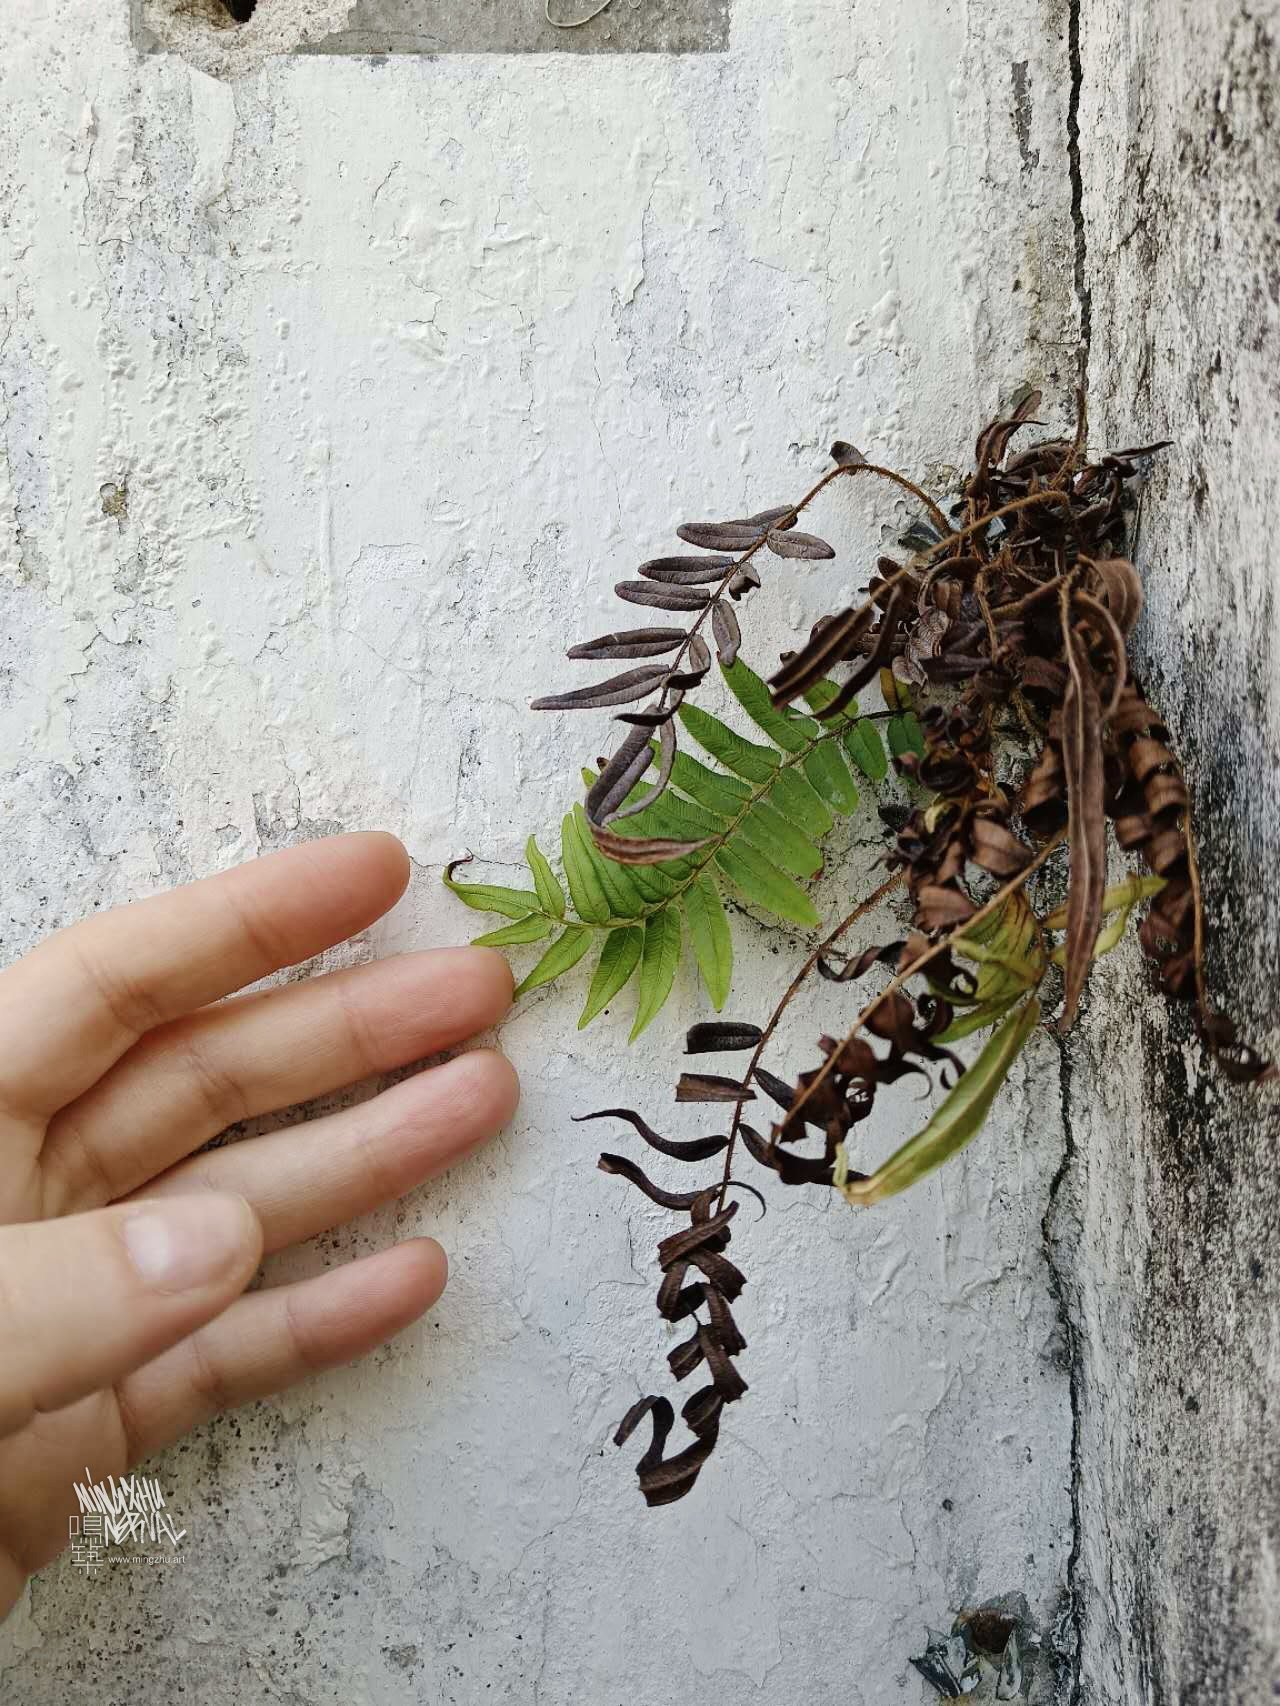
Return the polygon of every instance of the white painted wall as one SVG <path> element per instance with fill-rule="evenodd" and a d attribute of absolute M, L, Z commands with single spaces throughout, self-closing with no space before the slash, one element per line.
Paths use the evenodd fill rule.
<path fill-rule="evenodd" d="M 438 888 L 439 866 L 468 847 L 511 866 L 528 831 L 554 825 L 599 726 L 526 713 L 569 639 L 614 625 L 610 585 L 693 515 L 759 508 L 802 491 L 836 432 L 942 486 L 984 415 L 1027 379 L 1061 403 L 1074 378 L 1065 41 L 1054 5 L 735 1 L 727 54 L 595 56 L 220 59 L 187 18 L 186 51 L 230 78 L 131 48 L 127 0 L 10 0 L 0 114 L 0 536 L 7 954 L 74 916 L 327 828 L 382 825 L 404 836 L 418 868 L 411 896 L 356 954 L 464 939 L 476 922 Z M 618 1098 L 668 1111 L 671 1058 L 699 1000 L 687 981 L 639 1055 L 614 1024 L 575 1033 L 579 990 L 530 999 L 500 1035 L 526 1083 L 522 1115 L 493 1151 L 412 1200 L 272 1267 L 301 1274 L 421 1228 L 444 1239 L 455 1278 L 434 1318 L 364 1366 L 206 1429 L 156 1469 L 193 1532 L 189 1566 L 86 1583 L 69 1566 L 46 1573 L 0 1638 L 5 1697 L 41 1706 L 78 1698 L 268 1701 L 665 1706 L 687 1690 L 705 1706 L 920 1702 L 926 1691 L 905 1660 L 962 1605 L 1017 1588 L 1051 1621 L 1070 1550 L 1068 1389 L 1040 1225 L 1062 1144 L 1055 1053 L 1042 1039 L 991 1133 L 914 1197 L 862 1218 L 798 1192 L 738 1236 L 755 1283 L 741 1305 L 750 1392 L 691 1500 L 648 1514 L 609 1432 L 663 1368 L 650 1255 L 662 1223 L 593 1165 L 595 1143 L 568 1116 Z M 796 629 L 854 584 L 905 513 L 894 501 L 841 492 L 814 519 L 842 548 L 831 570 L 778 571 L 756 610 Z M 739 930 L 745 983 L 775 991 L 774 937 L 748 922 Z"/>

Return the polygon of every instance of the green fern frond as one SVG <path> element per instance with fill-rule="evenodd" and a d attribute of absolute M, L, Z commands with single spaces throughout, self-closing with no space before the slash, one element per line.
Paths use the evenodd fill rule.
<path fill-rule="evenodd" d="M 732 980 L 733 944 L 722 891 L 727 883 L 745 901 L 778 919 L 812 929 L 820 919 L 804 885 L 822 870 L 821 840 L 860 803 L 855 773 L 875 784 L 888 773 L 888 758 L 875 724 L 859 718 L 855 704 L 830 722 L 772 705 L 767 684 L 739 659 L 721 672 L 730 693 L 767 744 L 751 739 L 699 707 L 682 706 L 679 720 L 710 762 L 678 751 L 668 786 L 655 803 L 611 825 L 621 836 L 706 842 L 696 853 L 655 865 L 622 865 L 599 852 L 580 804 L 562 820 L 560 858 L 564 887 L 533 836 L 525 847 L 532 889 L 457 882 L 450 866 L 444 883 L 474 909 L 498 912 L 514 922 L 474 940 L 487 946 L 516 947 L 554 938 L 517 989 L 517 995 L 549 983 L 576 965 L 597 942 L 600 950 L 578 1028 L 589 1024 L 634 981 L 637 994 L 632 1038 L 639 1036 L 667 1001 L 687 942 L 714 1008 L 723 1009 Z M 807 700 L 819 712 L 835 698 L 835 685 L 822 681 Z M 642 779 L 631 798 L 642 798 L 649 786 Z"/>

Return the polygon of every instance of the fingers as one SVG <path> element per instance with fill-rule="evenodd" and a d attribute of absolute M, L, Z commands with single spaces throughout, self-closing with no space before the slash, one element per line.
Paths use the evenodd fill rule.
<path fill-rule="evenodd" d="M 243 1198 L 206 1194 L 160 1202 L 147 1201 L 42 1223 L 0 1228 L 0 1438 L 19 1429 L 37 1413 L 57 1409 L 116 1380 L 200 1327 L 236 1298 L 252 1276 L 261 1256 L 261 1229 Z"/>
<path fill-rule="evenodd" d="M 39 1124 L 88 1088 L 145 1032 L 339 942 L 379 918 L 402 893 L 409 877 L 407 856 L 396 838 L 381 833 L 333 837 L 265 857 L 180 889 L 87 920 L 51 937 L 0 977 L 0 1035 L 22 1037 L 23 1044 L 0 1059 L 0 1105 L 8 1114 Z"/>
<path fill-rule="evenodd" d="M 474 1050 L 418 1075 L 359 1106 L 276 1133 L 220 1148 L 189 1160 L 147 1186 L 147 1197 L 206 1189 L 235 1192 L 249 1201 L 262 1227 L 267 1252 L 310 1237 L 402 1194 L 452 1165 L 496 1133 L 510 1119 L 518 1098 L 518 1080 L 505 1058 L 489 1050 Z"/>
<path fill-rule="evenodd" d="M 431 1239 L 420 1239 L 336 1269 L 317 1278 L 244 1296 L 212 1323 L 119 1383 L 117 1393 L 132 1462 L 138 1461 L 220 1411 L 271 1394 L 315 1372 L 359 1357 L 418 1318 L 442 1293 L 448 1272 L 442 1248 Z"/>
<path fill-rule="evenodd" d="M 495 1023 L 511 1003 L 512 981 L 507 962 L 492 949 L 433 949 L 347 970 L 204 1009 L 147 1034 L 89 1091 L 55 1117 L 46 1136 L 42 1161 L 49 1183 L 46 1203 L 48 1212 L 65 1212 L 118 1198 L 146 1184 L 235 1121 L 300 1102 L 443 1050 Z"/>

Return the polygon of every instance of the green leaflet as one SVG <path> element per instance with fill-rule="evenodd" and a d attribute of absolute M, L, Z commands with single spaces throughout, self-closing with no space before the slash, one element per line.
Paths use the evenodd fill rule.
<path fill-rule="evenodd" d="M 750 808 L 743 820 L 741 831 L 743 838 L 763 856 L 798 876 L 806 878 L 816 875 L 822 868 L 822 856 L 817 847 L 767 802 L 762 800 Z"/>
<path fill-rule="evenodd" d="M 814 719 L 789 710 L 781 710 L 773 705 L 767 684 L 739 658 L 731 667 L 722 669 L 721 673 L 737 701 L 756 724 L 776 745 L 789 754 L 799 753 L 822 734 L 823 726 Z M 833 740 L 810 753 L 801 761 L 806 777 L 825 804 L 842 813 L 854 811 L 858 802 L 857 791 Z"/>
<path fill-rule="evenodd" d="M 555 929 L 551 919 L 538 915 L 532 914 L 503 928 L 472 938 L 472 945 L 495 947 L 526 944 L 543 939 Z"/>
<path fill-rule="evenodd" d="M 1013 995 L 986 1003 L 973 1006 L 954 1020 L 936 1039 L 943 1046 L 949 1045 L 998 1021 L 1018 1000 L 1022 991 Z"/>
<path fill-rule="evenodd" d="M 681 952 L 681 926 L 676 908 L 670 907 L 650 916 L 645 926 L 638 979 L 638 1006 L 629 1041 L 635 1041 L 661 1009 L 671 991 Z"/>
<path fill-rule="evenodd" d="M 871 780 L 877 782 L 883 780 L 888 773 L 889 763 L 879 732 L 875 724 L 863 719 L 856 722 L 842 737 L 843 744 L 855 764 Z"/>
<path fill-rule="evenodd" d="M 1142 901 L 1159 893 L 1166 885 L 1167 879 L 1157 876 L 1142 876 L 1135 874 L 1105 891 L 1102 903 L 1102 915 L 1112 921 L 1100 931 L 1094 946 L 1092 957 L 1095 961 L 1114 949 L 1123 938 L 1134 907 Z M 1066 928 L 1066 908 L 1062 907 L 1044 919 L 1045 928 L 1056 931 Z M 1053 949 L 1049 957 L 1058 966 L 1064 965 L 1066 956 L 1065 944 Z"/>
<path fill-rule="evenodd" d="M 799 881 L 819 875 L 824 859 L 818 843 L 833 827 L 835 814 L 854 810 L 859 794 L 843 751 L 857 754 L 867 733 L 883 760 L 878 734 L 848 710 L 829 729 L 811 716 L 771 705 L 767 684 L 740 660 L 722 673 L 733 696 L 771 744 L 759 745 L 695 705 L 680 708 L 685 729 L 709 756 L 706 763 L 681 749 L 675 756 L 669 785 L 657 802 L 612 826 L 619 835 L 709 842 L 695 853 L 647 867 L 621 865 L 600 853 L 581 805 L 573 808 L 561 822 L 561 877 L 531 836 L 525 850 L 534 891 L 448 882 L 474 908 L 501 912 L 511 923 L 478 939 L 489 946 L 514 947 L 546 940 L 560 929 L 520 992 L 549 982 L 580 960 L 593 933 L 600 933 L 600 951 L 579 1023 L 585 1027 L 634 979 L 639 990 L 636 1036 L 650 1023 L 669 995 L 683 947 L 681 913 L 702 981 L 717 1012 L 728 999 L 734 946 L 720 886 L 729 881 L 748 902 L 790 923 L 813 928 L 819 914 Z M 809 701 L 816 707 L 828 703 L 836 687 L 821 682 Z M 627 803 L 641 800 L 651 789 L 652 777 L 639 780 Z M 596 778 L 589 768 L 582 773 L 588 788 Z"/>
<path fill-rule="evenodd" d="M 813 839 L 819 839 L 829 832 L 834 822 L 832 813 L 808 780 L 794 768 L 779 774 L 770 792 L 770 802 L 783 814 Z"/>
<path fill-rule="evenodd" d="M 683 798 L 669 788 L 657 802 L 634 816 L 619 820 L 612 826 L 617 833 L 639 837 L 658 835 L 687 839 L 723 835 L 728 826 L 728 821 Z"/>
<path fill-rule="evenodd" d="M 759 746 L 745 739 L 699 707 L 684 704 L 677 713 L 681 722 L 693 739 L 728 769 L 749 782 L 759 783 L 768 781 L 780 763 L 775 749 Z"/>
<path fill-rule="evenodd" d="M 831 741 L 810 753 L 802 763 L 806 777 L 827 805 L 843 815 L 852 814 L 859 802 L 858 791 L 835 741 Z"/>
<path fill-rule="evenodd" d="M 683 904 L 694 954 L 704 985 L 715 1011 L 722 1011 L 730 989 L 733 959 L 732 938 L 722 900 L 713 878 L 705 874 L 698 877 L 683 896 Z"/>
<path fill-rule="evenodd" d="M 593 872 L 606 900 L 606 917 L 635 917 L 645 909 L 645 898 L 633 879 L 631 869 L 605 858 L 595 846 L 583 808 L 576 803 L 572 812 L 572 827 L 582 854 Z M 564 854 L 567 869 L 569 855 L 566 847 Z"/>
<path fill-rule="evenodd" d="M 645 900 L 647 906 L 653 906 L 671 898 L 677 891 L 679 881 L 675 864 L 669 863 L 661 866 L 637 866 L 630 869 L 631 879 Z"/>
<path fill-rule="evenodd" d="M 516 999 L 530 991 L 550 982 L 576 964 L 589 949 L 593 932 L 581 925 L 567 927 L 549 947 L 532 971 L 517 986 L 513 994 Z"/>
<path fill-rule="evenodd" d="M 712 770 L 683 751 L 678 751 L 672 771 L 672 784 L 693 801 L 722 818 L 733 819 L 751 796 L 751 787 L 739 779 Z"/>
<path fill-rule="evenodd" d="M 566 877 L 575 910 L 580 918 L 588 922 L 603 923 L 610 917 L 609 901 L 592 862 L 579 839 L 573 813 L 565 814 L 562 825 L 562 853 Z"/>
<path fill-rule="evenodd" d="M 896 760 L 909 753 L 923 757 L 926 749 L 922 730 L 914 711 L 911 689 L 908 683 L 898 678 L 891 669 L 881 669 L 879 677 L 882 695 L 887 709 L 898 714 L 890 717 L 887 727 L 888 746 Z"/>
<path fill-rule="evenodd" d="M 749 845 L 738 842 L 722 847 L 715 855 L 715 862 L 749 901 L 756 903 L 777 916 L 807 927 L 815 927 L 820 918 L 808 895 L 789 877 L 780 872 Z"/>
<path fill-rule="evenodd" d="M 563 890 L 550 865 L 538 847 L 535 837 L 531 835 L 526 844 L 526 859 L 534 878 L 535 887 L 541 909 L 552 916 L 564 918 L 566 905 Z"/>
<path fill-rule="evenodd" d="M 638 927 L 610 931 L 607 935 L 578 1025 L 579 1030 L 584 1029 L 614 998 L 628 982 L 640 960 L 645 931 Z"/>
<path fill-rule="evenodd" d="M 1040 1017 L 1040 1001 L 1033 995 L 988 1041 L 977 1060 L 965 1072 L 926 1125 L 866 1180 L 849 1183 L 843 1143 L 839 1148 L 835 1183 L 851 1204 L 870 1206 L 905 1190 L 957 1153 L 981 1129 L 994 1099 Z"/>
<path fill-rule="evenodd" d="M 781 710 L 773 705 L 767 684 L 739 658 L 728 669 L 721 665 L 721 673 L 735 698 L 750 718 L 778 747 L 789 753 L 799 752 L 821 733 L 820 726 L 815 720 L 796 713 Z"/>
<path fill-rule="evenodd" d="M 911 752 L 923 758 L 926 748 L 922 729 L 914 712 L 889 718 L 887 725 L 887 737 L 890 750 L 895 759 Z"/>
<path fill-rule="evenodd" d="M 955 1019 L 939 1040 L 947 1044 L 997 1021 L 1016 1001 L 1039 985 L 1047 967 L 1041 927 L 1022 891 L 1015 892 L 994 912 L 979 921 L 955 941 L 954 954 L 977 965 L 976 986 L 967 1001 L 932 983 L 931 987 L 954 1004 L 970 1009 Z"/>
<path fill-rule="evenodd" d="M 827 707 L 837 696 L 839 689 L 836 684 L 828 679 L 818 681 L 804 696 L 806 702 L 814 712 L 819 712 Z M 855 719 L 858 709 L 856 699 L 847 705 L 837 722 Z"/>
<path fill-rule="evenodd" d="M 467 905 L 476 910 L 495 912 L 513 918 L 522 918 L 539 907 L 539 897 L 533 892 L 486 884 L 457 882 L 446 868 L 442 879 L 445 885 Z"/>
<path fill-rule="evenodd" d="M 841 738 L 844 748 L 859 770 L 871 781 L 882 781 L 888 773 L 888 760 L 878 729 L 874 723 L 857 717 L 857 702 L 853 700 L 835 722 L 842 730 Z M 819 712 L 833 701 L 838 691 L 836 684 L 828 680 L 817 682 L 805 697 L 812 709 Z"/>

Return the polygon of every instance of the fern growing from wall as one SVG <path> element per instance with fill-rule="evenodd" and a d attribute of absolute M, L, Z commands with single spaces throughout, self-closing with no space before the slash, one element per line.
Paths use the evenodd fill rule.
<path fill-rule="evenodd" d="M 690 522 L 677 531 L 693 554 L 651 560 L 615 589 L 625 602 L 684 616 L 688 625 L 621 630 L 572 647 L 572 660 L 627 662 L 620 674 L 534 702 L 536 710 L 612 710 L 626 732 L 563 819 L 559 857 L 563 881 L 532 837 L 526 849 L 531 886 L 514 889 L 444 877 L 465 904 L 510 920 L 478 941 L 541 953 L 517 993 L 550 983 L 594 955 L 580 1027 L 635 985 L 634 1040 L 669 997 L 683 953 L 693 954 L 711 1009 L 722 1013 L 733 989 L 733 948 L 726 896 L 792 927 L 821 927 L 810 885 L 824 873 L 824 846 L 868 791 L 877 803 L 886 873 L 804 954 L 763 1022 L 703 1020 L 687 1032 L 686 1055 L 745 1057 L 735 1071 L 680 1071 L 675 1102 L 716 1108 L 716 1132 L 669 1138 L 631 1108 L 604 1109 L 581 1117 L 619 1121 L 666 1163 L 719 1162 L 713 1178 L 687 1190 L 657 1181 L 631 1157 L 608 1151 L 598 1161 L 678 1219 L 658 1248 L 658 1314 L 689 1331 L 667 1358 L 674 1380 L 704 1379 L 680 1410 L 689 1441 L 669 1451 L 676 1411 L 666 1395 L 648 1394 L 620 1422 L 617 1443 L 650 1422 L 637 1478 L 650 1505 L 684 1497 L 716 1445 L 725 1408 L 748 1390 L 737 1363 L 747 1344 L 732 1311 L 747 1279 L 727 1254 L 742 1190 L 760 1194 L 733 1171 L 742 1151 L 779 1185 L 835 1189 L 851 1206 L 870 1207 L 916 1183 L 977 1136 L 1021 1052 L 1056 1001 L 1059 1033 L 1071 1025 L 1094 960 L 1119 945 L 1132 918 L 1162 993 L 1188 1010 L 1201 1042 L 1230 1079 L 1259 1085 L 1276 1075 L 1208 999 L 1204 913 L 1188 789 L 1165 730 L 1128 661 L 1143 588 L 1126 550 L 1135 481 L 1159 444 L 1088 459 L 1083 404 L 1074 436 L 1012 449 L 1040 402 L 1035 392 L 978 436 L 973 471 L 947 512 L 913 482 L 838 442 L 830 469 L 799 502 L 728 522 Z M 795 523 L 826 486 L 858 477 L 891 481 L 920 507 L 898 558 L 880 557 L 857 605 L 818 617 L 801 649 L 784 653 L 767 681 L 745 664 L 737 606 L 761 583 L 760 566 L 831 558 L 831 546 Z M 839 988 L 877 981 L 840 1037 L 823 1035 L 812 1066 L 783 1075 L 764 1063 L 785 1010 L 814 975 Z M 919 1130 L 881 1165 L 864 1172 L 856 1139 L 882 1088 L 921 1075 L 941 1097 Z M 713 669 L 714 660 L 750 734 L 692 702 Z M 890 941 L 858 940 L 865 919 L 896 901 L 902 921 Z M 1141 865 L 1107 886 L 1109 843 Z M 860 712 L 857 697 L 876 684 L 882 707 Z"/>

